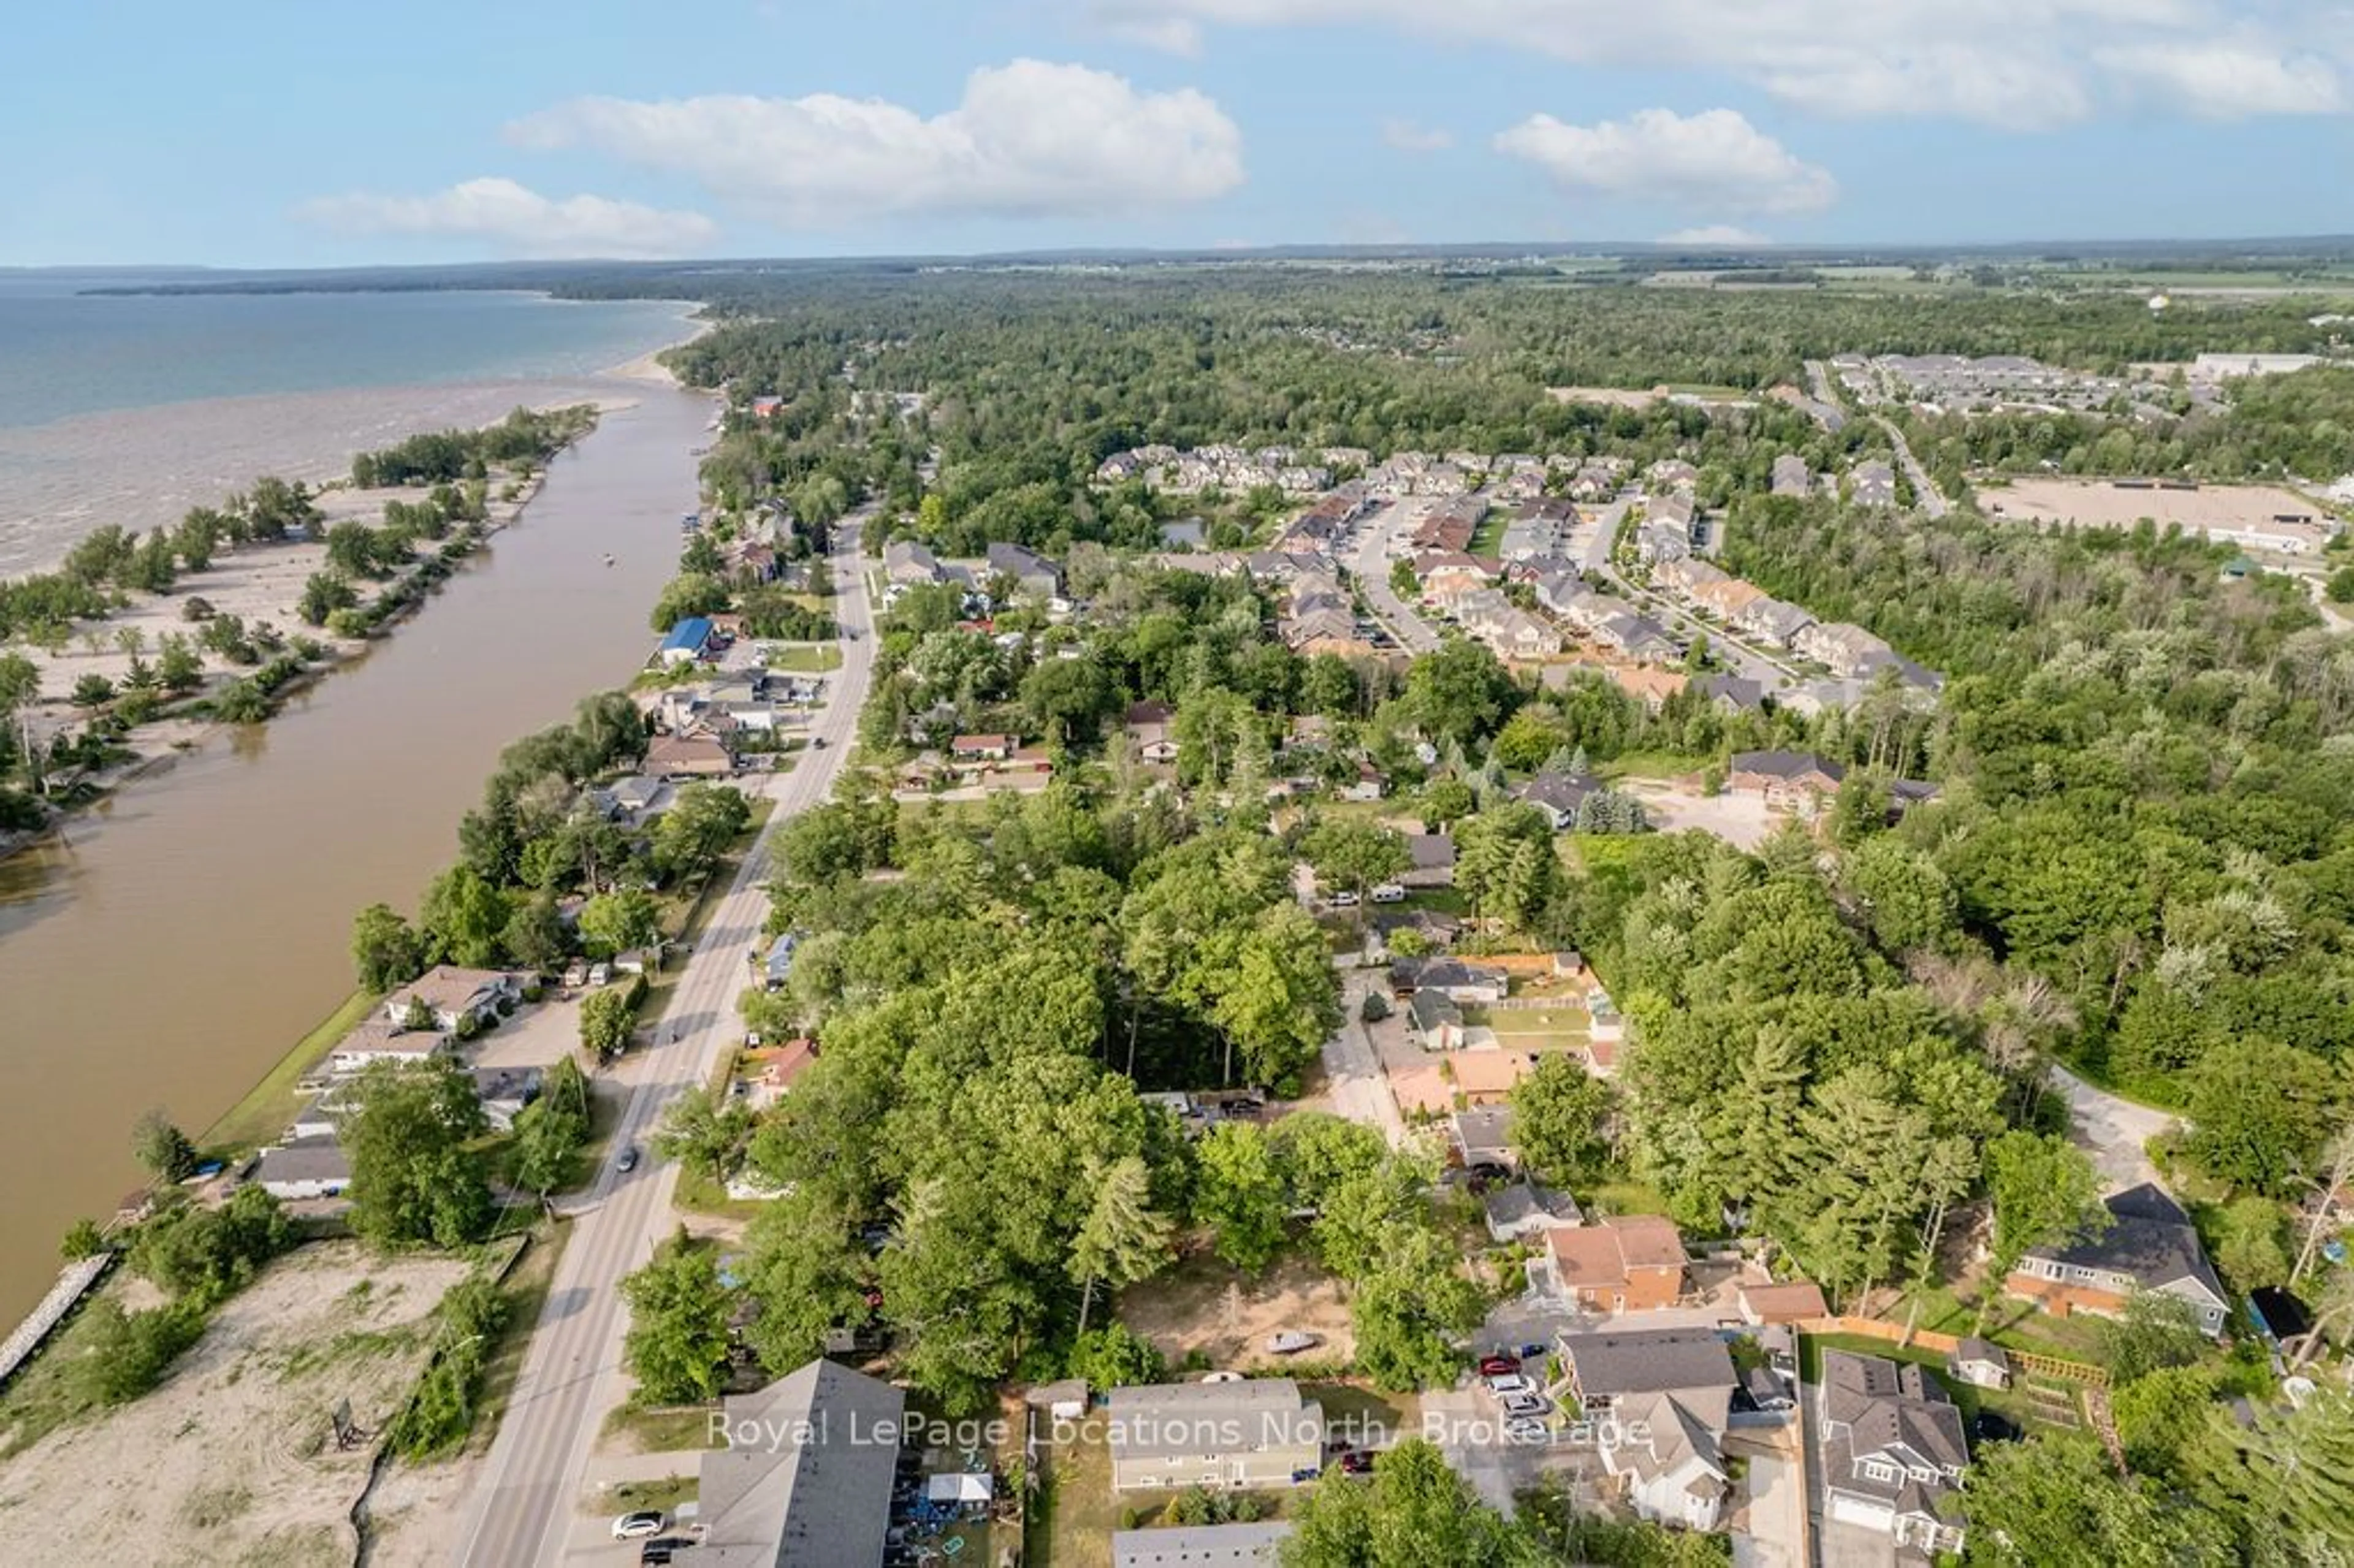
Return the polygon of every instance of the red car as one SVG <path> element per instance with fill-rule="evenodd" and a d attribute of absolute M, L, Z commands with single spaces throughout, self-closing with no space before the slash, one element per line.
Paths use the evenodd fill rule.
<path fill-rule="evenodd" d="M 1339 1467 L 1344 1474 L 1354 1475 L 1370 1474 L 1373 1468 L 1375 1457 L 1372 1452 L 1353 1450 L 1339 1455 Z"/>
<path fill-rule="evenodd" d="M 1500 1354 L 1483 1357 L 1477 1365 L 1479 1376 L 1488 1377 L 1506 1375 L 1519 1372 L 1522 1367 L 1520 1360 L 1512 1356 Z"/>

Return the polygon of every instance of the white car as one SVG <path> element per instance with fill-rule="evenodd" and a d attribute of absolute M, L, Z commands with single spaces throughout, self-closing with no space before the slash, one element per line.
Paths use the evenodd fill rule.
<path fill-rule="evenodd" d="M 1501 1402 L 1506 1416 L 1515 1418 L 1533 1418 L 1543 1415 L 1549 1407 L 1547 1401 L 1536 1393 L 1505 1395 Z"/>
<path fill-rule="evenodd" d="M 1500 1398 L 1512 1396 L 1535 1394 L 1539 1389 L 1532 1379 L 1518 1373 L 1507 1373 L 1489 1378 L 1488 1384 L 1490 1391 Z"/>
<path fill-rule="evenodd" d="M 659 1510 L 641 1510 L 625 1514 L 616 1519 L 611 1527 L 611 1537 L 616 1540 L 629 1540 L 652 1536 L 663 1528 L 667 1517 Z"/>
<path fill-rule="evenodd" d="M 1360 901 L 1357 894 L 1352 891 L 1340 891 L 1331 895 L 1327 902 L 1330 906 L 1335 908 L 1345 908 L 1356 906 Z"/>
<path fill-rule="evenodd" d="M 1543 1421 L 1532 1417 L 1511 1417 L 1503 1424 L 1503 1434 L 1508 1440 L 1518 1443 L 1543 1443 L 1551 1440 L 1551 1432 Z"/>
<path fill-rule="evenodd" d="M 1407 895 L 1405 886 L 1395 884 L 1384 884 L 1373 886 L 1370 891 L 1372 901 L 1377 904 L 1394 904 L 1404 902 Z"/>

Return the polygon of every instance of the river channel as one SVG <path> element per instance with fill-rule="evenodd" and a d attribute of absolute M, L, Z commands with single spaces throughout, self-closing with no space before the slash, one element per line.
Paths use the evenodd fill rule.
<path fill-rule="evenodd" d="M 78 1215 L 103 1218 L 142 1177 L 128 1147 L 132 1124 L 157 1107 L 198 1136 L 351 991 L 350 918 L 372 900 L 412 911 L 429 876 L 454 855 L 457 823 L 507 742 L 567 716 L 583 694 L 626 683 L 652 646 L 645 617 L 677 561 L 679 515 L 696 503 L 695 458 L 712 407 L 706 398 L 664 387 L 615 383 L 613 396 L 636 398 L 553 465 L 540 495 L 420 611 L 358 662 L 323 681 L 264 727 L 226 734 L 69 824 L 68 834 L 0 863 L 0 1078 L 12 1091 L 0 1141 L 0 1328 L 25 1312 L 54 1277 L 57 1239 Z"/>

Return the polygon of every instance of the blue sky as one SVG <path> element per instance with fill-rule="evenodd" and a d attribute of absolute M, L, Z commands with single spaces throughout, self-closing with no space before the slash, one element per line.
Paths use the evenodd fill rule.
<path fill-rule="evenodd" d="M 559 255 L 799 255 L 973 251 L 1020 248 L 1760 236 L 1787 242 L 1911 242 L 2353 232 L 2354 12 L 2327 0 L 578 0 L 414 1 L 373 10 L 287 0 L 238 0 L 212 8 L 124 0 L 19 16 L 0 64 L 0 264 L 332 265 Z"/>

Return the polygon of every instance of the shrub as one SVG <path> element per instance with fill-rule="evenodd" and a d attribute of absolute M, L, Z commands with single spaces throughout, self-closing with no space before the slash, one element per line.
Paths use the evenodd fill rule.
<path fill-rule="evenodd" d="M 192 1302 L 178 1302 L 148 1310 L 128 1312 L 110 1298 L 92 1308 L 90 1348 L 75 1371 L 86 1395 L 98 1403 L 110 1405 L 125 1404 L 151 1391 L 162 1381 L 175 1361 L 202 1335 L 205 1312 Z"/>

